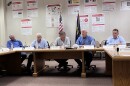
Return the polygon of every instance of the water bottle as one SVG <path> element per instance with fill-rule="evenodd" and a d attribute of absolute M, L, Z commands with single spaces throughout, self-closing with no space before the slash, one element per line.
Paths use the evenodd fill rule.
<path fill-rule="evenodd" d="M 27 44 L 26 41 L 24 46 L 27 47 Z"/>
<path fill-rule="evenodd" d="M 95 46 L 95 40 L 92 40 L 91 42 L 92 43 L 90 44 Z"/>
<path fill-rule="evenodd" d="M 119 47 L 118 46 L 116 50 L 117 50 L 118 53 L 119 51 Z"/>
<path fill-rule="evenodd" d="M 23 47 L 24 50 L 27 46 L 26 41 Z"/>
<path fill-rule="evenodd" d="M 64 49 L 65 47 L 65 45 L 63 41 L 62 44 L 61 48 Z"/>
<path fill-rule="evenodd" d="M 11 43 L 11 50 L 13 50 L 13 43 Z"/>
<path fill-rule="evenodd" d="M 38 49 L 38 43 L 36 41 L 35 48 Z"/>

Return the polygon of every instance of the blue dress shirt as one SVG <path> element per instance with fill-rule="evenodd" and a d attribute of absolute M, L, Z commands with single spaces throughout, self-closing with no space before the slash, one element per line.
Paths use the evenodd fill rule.
<path fill-rule="evenodd" d="M 31 45 L 31 47 L 36 47 L 36 44 L 38 44 L 38 46 L 39 49 L 48 48 L 48 44 L 46 40 L 45 39 L 41 39 L 41 41 L 42 42 L 38 43 L 37 40 L 34 40 Z"/>
<path fill-rule="evenodd" d="M 112 38 L 114 37 L 112 36 L 108 38 L 107 41 L 107 45 L 112 45 L 122 43 L 120 44 L 125 45 L 126 43 L 125 39 L 121 36 L 119 36 L 115 39 L 116 38 Z"/>
<path fill-rule="evenodd" d="M 23 45 L 21 41 L 19 40 L 9 40 L 7 43 L 7 48 L 11 49 L 9 48 L 11 48 L 11 44 L 13 44 L 13 48 L 19 47 L 23 47 Z"/>
<path fill-rule="evenodd" d="M 84 39 L 81 35 L 80 38 L 79 36 L 76 42 L 76 44 L 81 45 L 95 45 L 95 41 L 93 37 L 90 36 L 86 36 Z"/>

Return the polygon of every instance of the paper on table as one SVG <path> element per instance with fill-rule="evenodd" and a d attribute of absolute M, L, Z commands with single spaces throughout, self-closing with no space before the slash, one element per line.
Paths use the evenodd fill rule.
<path fill-rule="evenodd" d="M 3 52 L 2 48 L 1 50 L 0 48 L 0 52 Z"/>
<path fill-rule="evenodd" d="M 24 51 L 25 50 L 34 50 L 34 47 L 25 47 Z"/>
<path fill-rule="evenodd" d="M 9 51 L 11 49 L 7 48 L 3 48 L 0 50 L 5 51 Z"/>
<path fill-rule="evenodd" d="M 22 50 L 24 48 L 18 47 L 20 48 L 13 48 L 14 51 L 18 50 Z"/>
<path fill-rule="evenodd" d="M 126 48 L 126 45 L 118 45 L 119 48 Z"/>
<path fill-rule="evenodd" d="M 113 45 L 103 45 L 103 48 L 106 49 L 113 49 L 114 48 Z"/>
<path fill-rule="evenodd" d="M 130 48 L 123 48 L 119 50 L 121 51 L 119 52 L 130 52 Z"/>
<path fill-rule="evenodd" d="M 130 56 L 130 55 L 128 55 L 124 54 L 126 55 L 121 55 L 124 56 Z"/>
<path fill-rule="evenodd" d="M 52 50 L 56 50 L 61 49 L 60 46 L 53 46 L 49 48 Z M 62 47 L 62 49 L 63 49 L 63 48 Z"/>

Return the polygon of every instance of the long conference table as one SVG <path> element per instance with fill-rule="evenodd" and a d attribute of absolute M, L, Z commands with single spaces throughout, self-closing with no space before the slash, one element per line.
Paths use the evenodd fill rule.
<path fill-rule="evenodd" d="M 89 51 L 103 51 L 107 54 L 105 55 L 106 59 L 105 62 L 106 68 L 106 75 L 112 75 L 113 85 L 114 86 L 130 86 L 130 68 L 129 70 L 130 62 L 130 51 L 125 51 L 117 53 L 114 49 L 113 49 L 96 48 L 92 49 L 35 49 L 29 50 L 29 49 L 5 51 L 0 52 L 0 65 L 2 64 L 7 71 L 7 74 L 20 74 L 21 72 L 21 61 L 20 56 L 21 52 L 31 53 L 33 54 L 34 66 L 34 71 L 33 76 L 36 77 L 44 70 L 45 64 L 45 59 L 82 59 L 82 68 L 81 77 L 85 78 L 87 76 L 86 73 L 84 58 L 84 52 Z"/>

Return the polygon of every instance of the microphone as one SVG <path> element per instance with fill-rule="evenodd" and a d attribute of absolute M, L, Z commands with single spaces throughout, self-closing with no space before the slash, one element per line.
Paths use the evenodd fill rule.
<path fill-rule="evenodd" d="M 119 47 L 117 47 L 117 52 L 119 52 Z"/>

